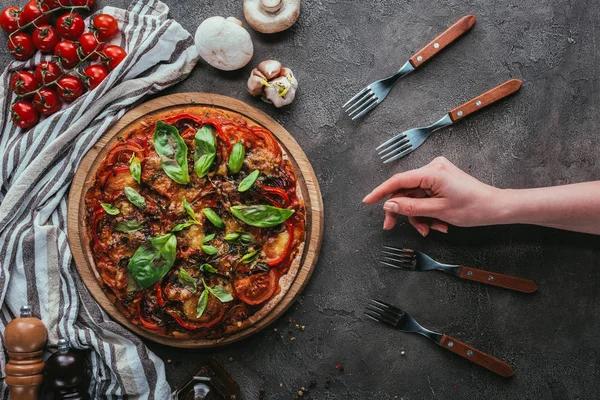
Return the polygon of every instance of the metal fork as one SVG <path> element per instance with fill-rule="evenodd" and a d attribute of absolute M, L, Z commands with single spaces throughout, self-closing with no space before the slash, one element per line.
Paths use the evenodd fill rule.
<path fill-rule="evenodd" d="M 377 147 L 380 156 L 384 163 L 389 163 L 410 153 L 415 150 L 436 130 L 450 125 L 482 108 L 510 95 L 519 90 L 523 81 L 516 79 L 512 79 L 453 109 L 432 125 L 419 128 L 410 129 L 399 134 L 388 140 Z"/>
<path fill-rule="evenodd" d="M 404 249 L 387 246 L 383 246 L 381 263 L 388 266 L 396 268 L 414 271 L 425 271 L 438 270 L 461 278 L 486 284 L 513 290 L 525 293 L 533 293 L 538 289 L 538 285 L 533 281 L 525 279 L 465 266 L 440 263 L 421 252 L 410 249 Z"/>
<path fill-rule="evenodd" d="M 432 331 L 423 327 L 412 317 L 406 312 L 390 304 L 376 300 L 370 300 L 366 307 L 365 314 L 370 318 L 378 322 L 387 324 L 403 332 L 413 333 L 417 333 L 426 337 L 442 347 L 499 375 L 505 377 L 509 377 L 515 375 L 512 367 L 505 362 L 461 342 L 450 336 Z"/>
<path fill-rule="evenodd" d="M 412 56 L 400 69 L 397 73 L 387 78 L 374 82 L 363 89 L 359 92 L 347 102 L 342 107 L 349 115 L 354 120 L 364 115 L 383 101 L 390 91 L 396 81 L 417 68 L 472 28 L 475 22 L 476 17 L 473 15 L 468 15 L 463 17 L 431 42 Z"/>

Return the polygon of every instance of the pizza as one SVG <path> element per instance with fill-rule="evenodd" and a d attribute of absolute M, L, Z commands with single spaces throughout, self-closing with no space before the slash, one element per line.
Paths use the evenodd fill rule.
<path fill-rule="evenodd" d="M 287 292 L 298 270 L 305 239 L 305 208 L 294 167 L 288 155 L 271 132 L 240 114 L 214 107 L 191 106 L 147 116 L 129 125 L 112 145 L 93 173 L 93 182 L 85 196 L 85 230 L 100 285 L 119 311 L 133 323 L 156 334 L 173 337 L 218 339 L 248 327 L 267 314 Z"/>

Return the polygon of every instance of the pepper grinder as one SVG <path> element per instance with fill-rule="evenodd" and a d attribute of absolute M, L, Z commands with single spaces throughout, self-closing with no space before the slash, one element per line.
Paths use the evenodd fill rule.
<path fill-rule="evenodd" d="M 47 339 L 47 330 L 41 320 L 32 316 L 30 307 L 26 305 L 20 308 L 20 317 L 14 319 L 7 324 L 4 334 L 4 341 L 10 358 L 6 366 L 6 383 L 9 387 L 11 400 L 38 400 L 43 379 L 44 364 L 42 356 Z"/>
<path fill-rule="evenodd" d="M 49 384 L 56 392 L 56 398 L 63 400 L 87 400 L 88 396 L 86 392 L 81 389 L 86 376 L 86 361 L 85 356 L 82 352 L 70 350 L 68 339 L 61 338 L 58 342 L 58 351 L 48 358 L 46 362 L 46 369 L 45 373 Z"/>

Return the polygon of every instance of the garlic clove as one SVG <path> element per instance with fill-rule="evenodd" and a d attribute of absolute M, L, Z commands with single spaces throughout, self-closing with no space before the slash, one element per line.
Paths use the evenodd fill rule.
<path fill-rule="evenodd" d="M 280 75 L 280 71 L 283 69 L 281 63 L 275 60 L 265 60 L 258 65 L 258 70 L 263 73 L 266 78 L 270 80 Z"/>

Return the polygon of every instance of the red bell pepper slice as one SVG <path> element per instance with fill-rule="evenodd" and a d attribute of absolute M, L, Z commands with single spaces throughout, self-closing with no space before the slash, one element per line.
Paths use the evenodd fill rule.
<path fill-rule="evenodd" d="M 266 262 L 269 266 L 273 267 L 279 265 L 285 260 L 286 260 L 290 253 L 293 245 L 294 239 L 294 227 L 292 223 L 288 220 L 285 221 L 288 234 L 288 241 L 285 248 L 284 252 L 280 256 L 273 260 L 267 260 Z"/>
<path fill-rule="evenodd" d="M 186 321 L 180 317 L 176 311 L 168 309 L 164 311 L 173 318 L 179 325 L 185 329 L 190 330 L 194 330 L 204 327 L 201 325 L 199 325 Z"/>
<path fill-rule="evenodd" d="M 274 194 L 282 198 L 283 202 L 283 207 L 285 207 L 289 205 L 290 201 L 289 196 L 285 190 L 280 188 L 271 187 L 262 185 L 258 185 L 259 188 L 263 191 L 269 194 Z M 281 206 L 282 204 L 278 202 L 269 196 L 266 196 L 268 200 L 276 206 Z"/>
<path fill-rule="evenodd" d="M 165 303 L 160 282 L 157 282 L 155 290 L 156 290 L 156 294 L 157 302 L 159 306 L 164 307 Z"/>

